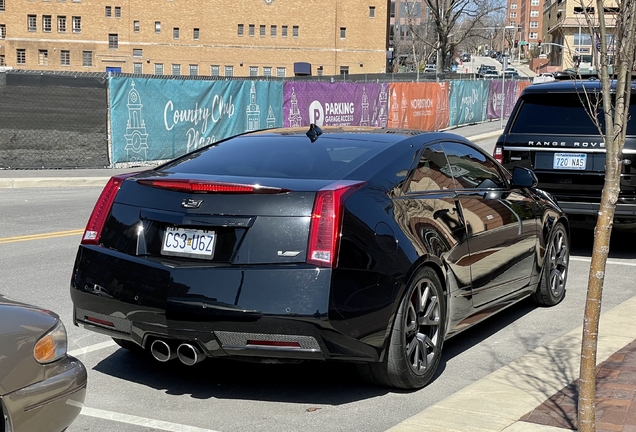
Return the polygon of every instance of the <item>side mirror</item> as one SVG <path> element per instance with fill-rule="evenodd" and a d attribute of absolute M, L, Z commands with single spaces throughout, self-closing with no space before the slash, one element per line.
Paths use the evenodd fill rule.
<path fill-rule="evenodd" d="M 512 177 L 511 188 L 521 188 L 536 187 L 538 183 L 538 179 L 533 171 L 525 167 L 515 166 L 513 170 Z"/>

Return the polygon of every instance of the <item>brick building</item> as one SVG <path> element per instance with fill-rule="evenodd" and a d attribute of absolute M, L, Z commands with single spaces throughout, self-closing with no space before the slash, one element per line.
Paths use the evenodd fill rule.
<path fill-rule="evenodd" d="M 516 42 L 517 46 L 514 52 L 515 57 L 528 57 L 528 51 L 538 46 L 542 38 L 543 16 L 543 0 L 507 0 L 507 25 L 516 27 L 513 38 Z"/>
<path fill-rule="evenodd" d="M 19 69 L 91 71 L 176 75 L 259 76 L 329 75 L 385 72 L 389 22 L 388 1 L 360 0 L 315 0 L 311 2 L 278 0 L 0 0 L 0 64 Z"/>

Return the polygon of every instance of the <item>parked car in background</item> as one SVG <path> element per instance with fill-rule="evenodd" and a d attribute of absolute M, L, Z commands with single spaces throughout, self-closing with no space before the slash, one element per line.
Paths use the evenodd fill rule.
<path fill-rule="evenodd" d="M 519 72 L 513 67 L 509 66 L 504 69 L 503 73 L 515 73 Z"/>
<path fill-rule="evenodd" d="M 427 73 L 434 73 L 437 71 L 437 67 L 436 64 L 426 64 L 425 67 L 424 72 Z"/>
<path fill-rule="evenodd" d="M 538 178 L 540 188 L 552 194 L 569 217 L 573 226 L 592 228 L 596 222 L 604 182 L 606 153 L 603 140 L 596 125 L 591 120 L 583 102 L 586 92 L 594 104 L 594 98 L 602 92 L 599 80 L 573 80 L 548 82 L 532 85 L 524 89 L 515 106 L 503 133 L 498 139 L 494 152 L 495 157 L 509 169 L 520 166 L 532 169 Z M 636 115 L 636 91 L 633 87 L 630 105 L 630 119 L 627 123 L 625 147 L 622 157 L 620 186 L 613 228 L 636 231 L 636 123 L 633 119 Z M 604 115 L 600 111 L 596 114 L 600 125 L 604 124 Z"/>
<path fill-rule="evenodd" d="M 0 432 L 59 432 L 65 430 L 79 414 L 85 399 L 87 380 L 87 373 L 85 367 L 79 360 L 67 355 L 67 337 L 65 327 L 57 315 L 50 311 L 14 301 L 0 295 Z"/>
<path fill-rule="evenodd" d="M 533 188 L 537 180 L 529 169 L 517 168 L 511 174 L 477 146 L 455 134 L 365 127 L 312 127 L 308 128 L 272 129 L 231 137 L 144 172 L 112 177 L 98 200 L 78 250 L 70 288 L 76 324 L 113 337 L 123 348 L 144 347 L 160 362 L 177 359 L 190 366 L 210 356 L 263 362 L 342 361 L 358 363 L 362 376 L 378 384 L 408 389 L 424 387 L 434 376 L 445 339 L 526 297 L 548 306 L 559 303 L 565 295 L 569 247 L 567 218 L 549 196 Z"/>
<path fill-rule="evenodd" d="M 461 56 L 462 63 L 463 62 L 469 62 L 471 61 L 471 57 L 470 53 L 463 53 Z"/>
<path fill-rule="evenodd" d="M 491 65 L 489 65 L 481 64 L 478 69 L 477 72 L 479 75 L 483 75 L 484 72 L 489 71 L 495 71 L 495 73 L 497 69 L 495 66 Z"/>
<path fill-rule="evenodd" d="M 493 70 L 486 70 L 480 73 L 480 77 L 485 78 L 499 78 L 500 76 L 498 72 L 496 70 L 492 69 Z"/>
<path fill-rule="evenodd" d="M 505 79 L 519 79 L 520 77 L 519 73 L 516 71 L 507 71 L 507 70 L 503 72 L 502 75 Z"/>

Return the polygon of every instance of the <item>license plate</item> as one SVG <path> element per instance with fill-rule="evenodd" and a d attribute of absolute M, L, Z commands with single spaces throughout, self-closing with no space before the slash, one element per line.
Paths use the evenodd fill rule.
<path fill-rule="evenodd" d="M 161 253 L 164 255 L 186 257 L 192 257 L 206 259 L 213 259 L 216 236 L 214 231 L 174 227 L 166 227 L 164 235 Z"/>
<path fill-rule="evenodd" d="M 555 153 L 553 161 L 553 169 L 566 170 L 586 170 L 586 154 L 566 153 Z"/>

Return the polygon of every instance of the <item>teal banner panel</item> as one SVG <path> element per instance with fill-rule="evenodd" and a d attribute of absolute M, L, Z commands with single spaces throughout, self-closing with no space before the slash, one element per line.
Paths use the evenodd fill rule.
<path fill-rule="evenodd" d="M 171 159 L 220 140 L 243 132 L 282 126 L 283 83 L 276 81 L 245 81 L 241 80 L 215 81 L 117 77 L 109 77 L 112 155 L 112 162 L 116 164 L 144 162 Z"/>
<path fill-rule="evenodd" d="M 450 126 L 455 126 L 483 121 L 487 120 L 487 109 L 489 86 L 489 82 L 484 80 L 473 81 L 459 80 L 451 81 L 450 100 Z"/>

